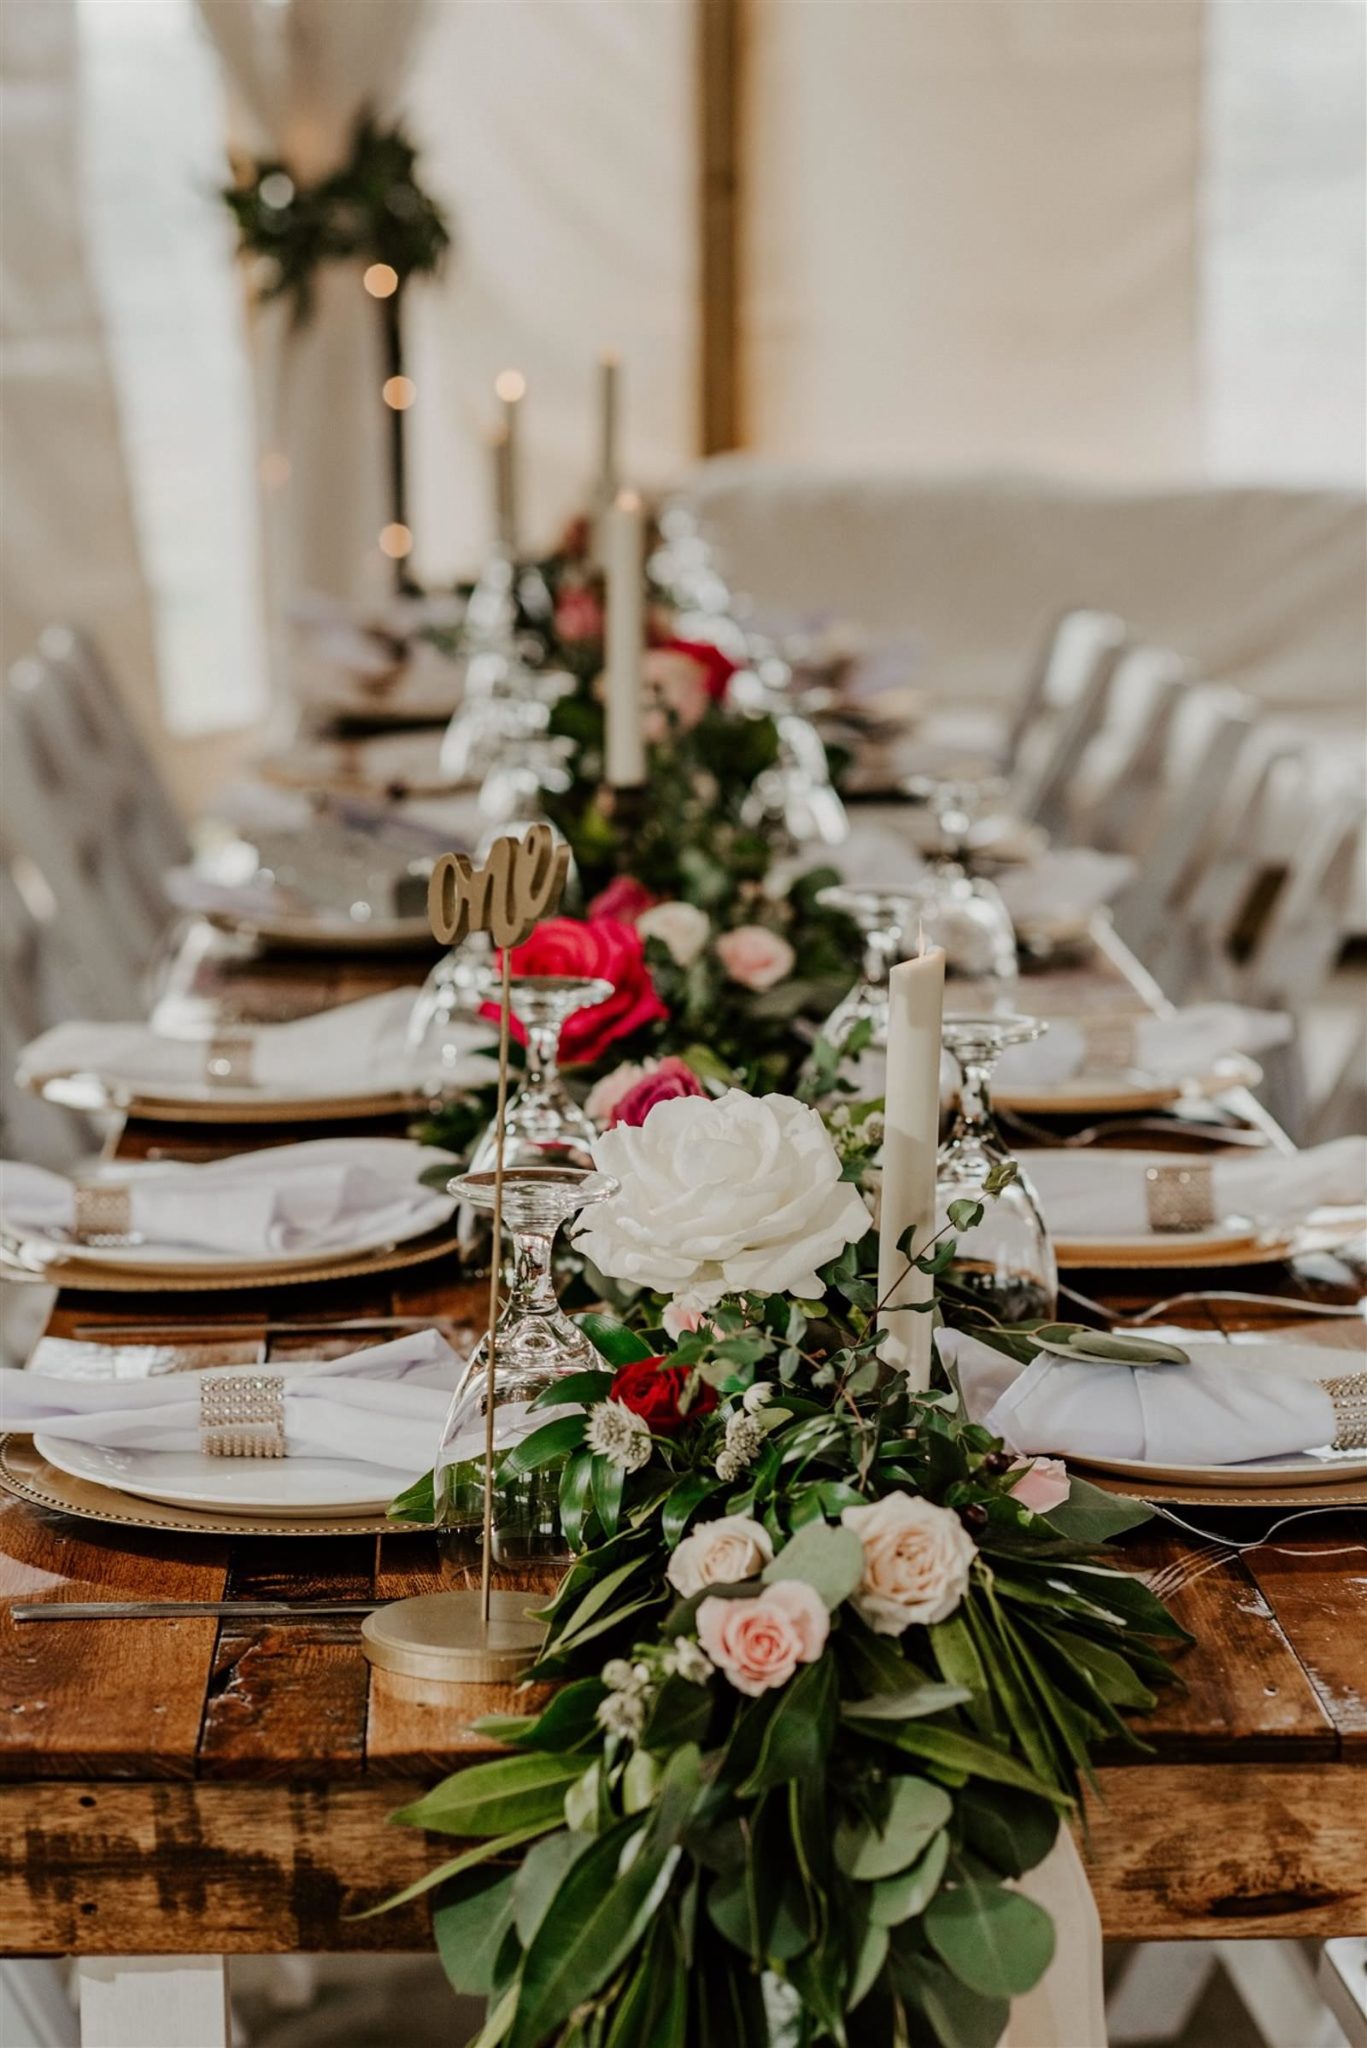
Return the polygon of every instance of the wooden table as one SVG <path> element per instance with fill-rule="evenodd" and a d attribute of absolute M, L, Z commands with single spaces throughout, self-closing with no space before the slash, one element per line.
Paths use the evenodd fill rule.
<path fill-rule="evenodd" d="M 185 1990 L 203 2028 L 223 1995 L 213 1958 L 239 1953 L 417 1949 L 428 1944 L 425 1906 L 362 1922 L 343 1917 L 416 1877 L 452 1848 L 384 1824 L 390 1810 L 484 1748 L 468 1723 L 510 1699 L 496 1687 L 433 1693 L 368 1667 L 353 1619 L 284 1624 L 204 1620 L 14 1626 L 0 1625 L 0 1920 L 8 1953 L 106 1958 L 201 1958 L 157 1991 Z M 1125 1543 L 1134 1569 L 1165 1574 L 1171 1606 L 1199 1641 L 1180 1661 L 1184 1685 L 1143 1726 L 1152 1756 L 1104 1758 L 1086 1855 L 1106 1934 L 1134 1939 L 1338 1935 L 1367 1929 L 1367 1510 L 1339 1513 L 1240 1558 L 1156 1524 Z M 271 1541 L 152 1537 L 52 1514 L 0 1495 L 0 1591 L 8 1598 L 394 1597 L 463 1582 L 467 1569 L 425 1535 Z M 435 1265 L 393 1279 L 205 1298 L 72 1295 L 59 1301 L 51 1330 L 68 1335 L 90 1322 L 132 1325 L 163 1317 L 291 1321 L 391 1314 L 477 1316 L 484 1291 Z M 297 1014 L 421 970 L 285 964 L 228 972 L 187 960 L 172 999 L 221 1007 L 234 1016 Z M 1086 968 L 1028 979 L 1021 1002 L 1046 1014 L 1141 1007 L 1154 993 L 1112 942 Z M 1263 1267 L 1199 1280 L 1286 1294 L 1288 1331 L 1333 1350 L 1361 1348 L 1360 1325 L 1296 1323 L 1296 1298 L 1325 1291 L 1312 1272 Z M 195 1158 L 292 1133 L 160 1125 L 126 1128 L 119 1156 L 169 1150 Z M 100 2042 L 148 2048 L 153 2035 L 129 2033 L 120 1975 L 88 1964 Z M 1176 1292 L 1180 1275 L 1076 1276 L 1085 1292 L 1120 1310 Z M 1183 1318 L 1194 1330 L 1248 1327 L 1230 1308 L 1204 1307 Z M 203 2048 L 224 2037 L 213 2032 L 166 2039 Z"/>

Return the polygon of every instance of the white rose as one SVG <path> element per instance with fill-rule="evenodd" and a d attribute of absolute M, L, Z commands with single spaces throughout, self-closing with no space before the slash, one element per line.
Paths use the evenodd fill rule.
<path fill-rule="evenodd" d="M 841 1519 L 859 1538 L 864 1550 L 864 1571 L 860 1588 L 853 1597 L 857 1610 L 875 1633 L 896 1635 L 912 1624 L 929 1625 L 947 1618 L 958 1606 L 966 1590 L 976 1546 L 954 1513 L 919 1497 L 896 1491 L 873 1505 L 844 1509 Z"/>
<path fill-rule="evenodd" d="M 737 1583 L 759 1573 L 775 1554 L 768 1534 L 760 1524 L 745 1516 L 729 1515 L 701 1524 L 675 1548 L 666 1571 L 666 1578 L 685 1599 L 709 1585 Z"/>
<path fill-rule="evenodd" d="M 767 991 L 790 974 L 795 964 L 795 953 L 788 941 L 765 926 L 747 924 L 720 935 L 716 942 L 716 951 L 729 978 L 747 989 L 757 992 Z"/>
<path fill-rule="evenodd" d="M 818 1113 L 793 1099 L 776 1095 L 756 1098 L 734 1088 L 719 1098 L 683 1097 L 658 1102 L 642 1126 L 617 1125 L 594 1141 L 595 1164 L 620 1182 L 620 1193 L 590 1212 L 575 1242 L 602 1274 L 672 1295 L 682 1309 L 709 1309 L 726 1295 L 753 1288 L 809 1296 L 820 1293 L 818 1269 L 867 1232 L 869 1216 L 854 1186 L 841 1180 L 841 1162 Z"/>
<path fill-rule="evenodd" d="M 699 956 L 710 934 L 710 921 L 705 912 L 688 902 L 672 900 L 648 907 L 637 919 L 636 926 L 643 940 L 653 937 L 663 943 L 677 966 L 686 968 Z"/>
<path fill-rule="evenodd" d="M 605 1126 L 617 1105 L 656 1062 L 637 1063 L 624 1062 L 597 1081 L 589 1092 L 585 1102 L 586 1113 L 598 1126 Z"/>

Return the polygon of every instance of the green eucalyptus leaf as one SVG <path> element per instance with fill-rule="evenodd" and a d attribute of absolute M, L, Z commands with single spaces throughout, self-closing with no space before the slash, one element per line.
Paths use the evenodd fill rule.
<path fill-rule="evenodd" d="M 813 1587 L 831 1611 L 835 1609 L 859 1586 L 863 1573 L 863 1547 L 854 1531 L 813 1522 L 800 1529 L 765 1568 L 762 1577 L 767 1584 L 796 1579 Z"/>
<path fill-rule="evenodd" d="M 920 1856 L 934 1836 L 948 1823 L 954 1808 L 944 1789 L 921 1777 L 903 1776 L 892 1780 L 889 1810 L 880 1828 L 863 1821 L 842 1822 L 835 1834 L 835 1860 L 849 1877 L 862 1881 L 874 1881 L 904 1870 Z"/>
<path fill-rule="evenodd" d="M 934 1726 L 918 1721 L 896 1723 L 868 1721 L 852 1723 L 858 1730 L 944 1770 L 1016 1787 L 1047 1799 L 1061 1808 L 1071 1807 L 1071 1796 L 1056 1786 L 1042 1780 L 1013 1757 L 956 1729 Z"/>
<path fill-rule="evenodd" d="M 1058 1813 L 1047 1803 L 1009 1787 L 995 1786 L 989 1789 L 972 1782 L 958 1795 L 957 1810 L 967 1846 L 1005 1877 L 1018 1878 L 1041 1862 L 1056 1841 L 1059 1825 Z"/>
<path fill-rule="evenodd" d="M 871 1921 L 885 1927 L 897 1925 L 922 1914 L 939 1887 L 948 1861 L 950 1842 L 948 1833 L 942 1830 L 933 1837 L 920 1857 L 908 1869 L 875 1882 L 869 1908 Z"/>
<path fill-rule="evenodd" d="M 861 2005 L 878 1979 L 888 1955 L 889 1939 L 887 1928 L 871 1920 L 866 1928 L 855 1963 L 847 1999 L 848 2006 L 852 2011 Z"/>
<path fill-rule="evenodd" d="M 963 1985 L 949 1972 L 925 1955 L 912 1957 L 906 1973 L 906 1989 L 928 2021 L 940 2048 L 997 2048 L 1009 2017 L 1009 2000 L 984 1997 Z"/>
<path fill-rule="evenodd" d="M 1028 1991 L 1041 1979 L 1053 1956 L 1056 1939 L 1049 1913 L 1019 1892 L 972 1878 L 937 1894 L 926 1910 L 923 1925 L 931 1947 L 959 1981 L 980 1996 L 1008 1999 Z"/>

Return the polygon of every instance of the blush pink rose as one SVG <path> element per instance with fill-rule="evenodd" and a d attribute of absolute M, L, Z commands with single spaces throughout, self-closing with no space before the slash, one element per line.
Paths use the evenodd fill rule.
<path fill-rule="evenodd" d="M 590 920 L 607 917 L 634 925 L 642 914 L 659 903 L 660 899 L 635 878 L 623 875 L 616 877 L 587 904 L 587 915 Z"/>
<path fill-rule="evenodd" d="M 700 1097 L 707 1094 L 703 1084 L 684 1060 L 676 1056 L 666 1056 L 653 1065 L 648 1062 L 645 1071 L 617 1100 L 608 1113 L 607 1122 L 609 1128 L 619 1124 L 638 1126 L 644 1124 L 650 1112 L 659 1102 L 680 1097 Z"/>
<path fill-rule="evenodd" d="M 559 640 L 573 643 L 597 641 L 603 637 L 604 615 L 601 601 L 595 592 L 583 586 L 573 586 L 562 591 L 557 602 L 554 615 L 554 628 Z"/>
<path fill-rule="evenodd" d="M 1046 1514 L 1065 1503 L 1069 1496 L 1071 1483 L 1065 1464 L 1060 1460 L 1047 1457 L 1038 1457 L 1031 1460 L 1019 1460 L 1012 1469 L 1021 1471 L 1021 1476 L 1011 1488 L 1011 1496 L 1024 1506 L 1037 1513 Z"/>
<path fill-rule="evenodd" d="M 729 978 L 754 993 L 768 990 L 788 976 L 795 964 L 795 952 L 786 939 L 764 926 L 744 925 L 720 935 L 716 941 L 716 952 Z"/>
<path fill-rule="evenodd" d="M 654 745 L 668 738 L 672 723 L 687 732 L 703 718 L 711 703 L 706 670 L 690 655 L 671 648 L 657 648 L 646 651 L 643 672 L 650 702 L 645 721 L 646 738 Z"/>
<path fill-rule="evenodd" d="M 798 1580 L 782 1580 L 770 1585 L 755 1599 L 704 1599 L 697 1610 L 698 1639 L 706 1655 L 738 1691 L 754 1696 L 786 1684 L 800 1664 L 811 1663 L 821 1655 L 829 1633 L 829 1619 L 824 1602 L 810 1586 Z"/>

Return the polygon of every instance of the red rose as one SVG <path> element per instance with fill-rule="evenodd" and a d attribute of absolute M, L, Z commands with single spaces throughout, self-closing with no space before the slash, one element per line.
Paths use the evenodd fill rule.
<path fill-rule="evenodd" d="M 703 642 L 671 637 L 654 643 L 662 649 L 680 654 L 694 661 L 702 672 L 708 697 L 713 703 L 721 703 L 725 699 L 731 678 L 739 667 L 723 650 L 709 642 Z"/>
<path fill-rule="evenodd" d="M 671 1435 L 716 1409 L 717 1393 L 706 1381 L 697 1381 L 692 1402 L 686 1411 L 680 1409 L 680 1402 L 693 1370 L 686 1366 L 666 1364 L 663 1356 L 629 1362 L 615 1374 L 608 1396 L 645 1420 L 653 1434 Z"/>
<path fill-rule="evenodd" d="M 602 638 L 604 629 L 603 607 L 597 593 L 587 587 L 571 586 L 561 592 L 554 612 L 554 628 L 560 640 L 570 643 L 592 642 Z"/>
<path fill-rule="evenodd" d="M 661 900 L 635 878 L 623 875 L 616 877 L 588 903 L 587 912 L 589 919 L 613 918 L 633 926 L 643 912 L 657 904 Z"/>
<path fill-rule="evenodd" d="M 666 1055 L 653 1070 L 647 1072 L 627 1090 L 609 1113 L 608 1128 L 621 1124 L 638 1126 L 644 1123 L 650 1111 L 658 1102 L 679 1097 L 704 1096 L 707 1091 L 684 1059 Z"/>
<path fill-rule="evenodd" d="M 595 1063 L 618 1041 L 669 1015 L 657 994 L 644 955 L 644 943 L 634 927 L 617 919 L 603 917 L 587 922 L 560 916 L 541 924 L 524 944 L 512 950 L 511 965 L 514 976 L 600 977 L 612 984 L 614 993 L 607 1000 L 571 1015 L 561 1032 L 559 1054 L 564 1064 Z M 497 1021 L 498 1003 L 485 1002 L 480 1014 Z M 514 1017 L 511 1028 L 519 1043 L 525 1043 L 525 1030 Z"/>

